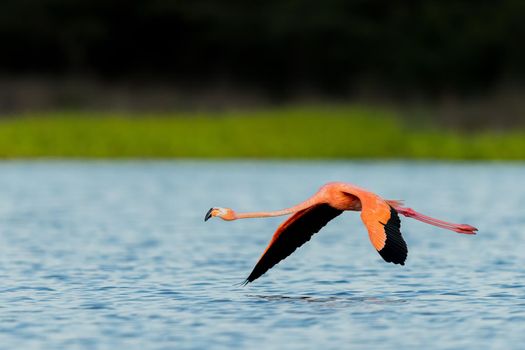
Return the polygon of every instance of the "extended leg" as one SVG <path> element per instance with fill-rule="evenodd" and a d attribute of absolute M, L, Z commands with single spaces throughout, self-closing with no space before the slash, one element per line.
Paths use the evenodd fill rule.
<path fill-rule="evenodd" d="M 468 234 L 476 234 L 477 228 L 466 224 L 457 224 L 444 221 L 433 218 L 422 214 L 412 209 L 399 206 L 394 208 L 398 213 L 425 223 L 446 229 L 459 233 Z"/>

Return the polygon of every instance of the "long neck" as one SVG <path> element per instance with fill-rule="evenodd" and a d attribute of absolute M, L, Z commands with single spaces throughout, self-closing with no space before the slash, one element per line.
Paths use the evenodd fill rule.
<path fill-rule="evenodd" d="M 246 212 L 242 213 L 235 213 L 235 219 L 253 218 L 272 217 L 287 215 L 303 210 L 315 204 L 315 199 L 311 198 L 295 206 L 288 208 L 280 210 L 272 211 Z"/>

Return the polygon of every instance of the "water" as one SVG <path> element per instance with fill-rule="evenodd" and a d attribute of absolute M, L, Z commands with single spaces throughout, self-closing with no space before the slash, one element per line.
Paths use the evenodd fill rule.
<path fill-rule="evenodd" d="M 525 343 L 525 186 L 524 164 L 373 163 L 195 162 L 0 162 L 0 349 L 220 349 L 243 348 L 333 349 L 348 348 L 371 349 L 520 349 Z M 217 219 L 204 223 L 202 218 L 210 206 L 224 206 L 242 210 L 278 209 L 306 199 L 323 183 L 335 180 L 353 182 L 391 199 L 405 199 L 408 205 L 430 215 L 478 226 L 479 236 L 459 235 L 404 218 L 401 225 L 410 251 L 405 267 L 384 263 L 371 245 L 357 213 L 346 213 L 335 219 L 308 243 L 256 282 L 243 288 L 234 286 L 248 275 L 282 218 L 258 219 L 224 222 Z"/>

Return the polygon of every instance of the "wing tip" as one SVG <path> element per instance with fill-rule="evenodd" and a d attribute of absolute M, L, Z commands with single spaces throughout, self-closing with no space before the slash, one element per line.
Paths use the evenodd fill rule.
<path fill-rule="evenodd" d="M 401 251 L 397 251 L 393 249 L 383 249 L 379 251 L 378 252 L 385 262 L 401 265 L 404 266 L 407 258 L 408 253 L 406 250 L 405 252 Z"/>
<path fill-rule="evenodd" d="M 243 281 L 236 283 L 232 286 L 237 287 L 245 287 L 248 283 L 253 282 L 248 279 L 248 278 Z"/>

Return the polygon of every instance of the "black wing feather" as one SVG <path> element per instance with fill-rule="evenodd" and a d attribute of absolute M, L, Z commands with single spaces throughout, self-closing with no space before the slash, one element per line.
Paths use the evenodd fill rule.
<path fill-rule="evenodd" d="M 400 220 L 397 211 L 391 207 L 390 214 L 390 218 L 386 224 L 383 224 L 386 236 L 385 246 L 379 251 L 378 251 L 382 258 L 387 262 L 391 262 L 395 264 L 399 264 L 404 265 L 408 252 L 407 245 L 402 236 L 400 229 Z"/>
<path fill-rule="evenodd" d="M 278 229 L 266 251 L 257 263 L 245 282 L 246 283 L 252 282 L 261 276 L 274 266 L 291 254 L 299 247 L 311 239 L 312 235 L 318 232 L 330 221 L 342 213 L 342 211 L 334 208 L 327 204 L 319 204 L 296 213 L 289 219 Z M 283 228 L 281 232 L 278 231 Z"/>

